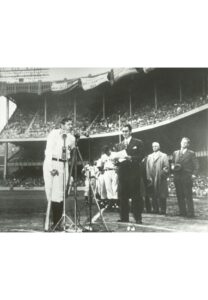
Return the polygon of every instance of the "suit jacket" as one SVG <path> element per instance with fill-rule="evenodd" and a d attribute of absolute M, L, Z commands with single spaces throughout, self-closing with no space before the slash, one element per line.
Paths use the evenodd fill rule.
<path fill-rule="evenodd" d="M 133 138 L 132 137 L 127 147 L 126 146 L 124 143 L 124 141 L 120 143 L 119 148 L 122 149 L 126 149 L 127 155 L 131 156 L 131 161 L 127 161 L 127 160 L 120 163 L 119 164 L 119 169 L 124 171 L 127 172 L 134 173 L 140 170 L 141 162 L 144 157 L 144 148 L 143 143 L 141 140 Z M 128 177 L 128 173 L 124 174 Z"/>
<path fill-rule="evenodd" d="M 183 173 L 187 174 L 192 175 L 192 174 L 197 175 L 198 169 L 199 167 L 197 159 L 194 152 L 188 149 L 187 150 L 183 155 L 181 151 L 182 150 L 178 150 L 173 153 L 173 160 L 172 160 L 174 167 L 177 165 L 182 166 L 178 168 L 181 169 L 177 172 L 174 173 L 178 174 Z"/>

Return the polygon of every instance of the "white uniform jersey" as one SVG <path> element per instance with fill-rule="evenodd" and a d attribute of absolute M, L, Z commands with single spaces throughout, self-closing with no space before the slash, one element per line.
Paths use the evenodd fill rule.
<path fill-rule="evenodd" d="M 101 158 L 100 159 L 101 166 L 105 169 L 103 170 L 112 169 L 116 169 L 115 162 L 113 158 L 113 153 L 109 156 L 106 154 L 102 154 Z"/>
<path fill-rule="evenodd" d="M 63 149 L 64 145 L 66 148 L 66 158 L 67 160 L 70 159 L 70 152 L 75 146 L 75 138 L 72 134 L 68 133 L 66 136 L 65 140 L 64 141 L 63 135 L 61 131 L 61 129 L 55 129 L 51 131 L 48 136 L 47 141 L 45 152 L 45 159 L 51 166 L 52 168 L 52 158 L 58 159 L 62 159 Z M 65 141 L 65 146 L 64 144 Z"/>
<path fill-rule="evenodd" d="M 111 152 L 111 155 L 103 154 L 102 155 L 99 161 L 101 168 L 102 166 L 104 170 L 103 179 L 104 179 L 103 184 L 105 185 L 106 195 L 108 199 L 118 199 L 118 176 L 116 170 L 117 168 L 115 164 L 114 156 L 114 152 Z"/>
<path fill-rule="evenodd" d="M 96 166 L 91 166 L 88 164 L 86 165 L 85 165 L 82 171 L 87 178 L 92 177 L 96 177 L 99 170 L 98 169 Z"/>

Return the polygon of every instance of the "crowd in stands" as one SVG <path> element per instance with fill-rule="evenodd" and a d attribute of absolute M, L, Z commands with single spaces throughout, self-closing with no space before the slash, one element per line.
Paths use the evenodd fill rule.
<path fill-rule="evenodd" d="M 21 188 L 26 188 L 39 187 L 43 187 L 44 185 L 44 181 L 42 177 L 38 177 L 36 178 L 32 177 L 22 178 L 15 177 L 11 177 L 11 178 L 4 180 L 0 180 L 0 186 L 3 187 L 7 187 L 12 190 L 13 189 L 16 187 Z"/>
<path fill-rule="evenodd" d="M 8 123 L 3 130 L 0 136 L 0 138 L 6 138 L 4 139 L 11 138 L 21 138 L 26 137 L 27 130 L 31 122 L 34 117 L 34 111 L 32 107 L 24 106 L 26 107 L 17 108 L 14 113 L 10 119 Z"/>
<path fill-rule="evenodd" d="M 135 100 L 132 104 L 132 112 L 130 115 L 128 102 L 122 103 L 112 103 L 108 113 L 106 115 L 104 119 L 102 116 L 101 110 L 98 116 L 96 111 L 93 115 L 86 106 L 77 108 L 76 121 L 76 128 L 82 133 L 89 129 L 90 134 L 108 133 L 111 132 L 118 131 L 121 125 L 127 122 L 131 124 L 133 128 L 138 128 L 158 123 L 172 118 L 189 111 L 202 105 L 208 103 L 208 95 L 203 97 L 200 96 L 192 98 L 187 98 L 183 101 L 165 102 L 160 101 L 156 110 L 154 106 L 155 105 L 145 104 Z M 5 127 L 0 136 L 0 138 L 35 138 L 46 137 L 51 130 L 59 125 L 59 121 L 66 115 L 74 119 L 72 103 L 64 102 L 52 106 L 48 106 L 47 115 L 47 122 L 45 121 L 44 110 L 43 106 L 39 107 L 35 110 L 29 107 L 18 108 L 10 119 L 9 123 Z"/>
<path fill-rule="evenodd" d="M 8 158 L 11 158 L 15 153 L 19 151 L 20 147 L 15 145 L 11 143 L 8 143 Z M 4 144 L 0 144 L 0 156 L 2 156 L 3 157 L 5 153 L 5 146 Z"/>
<path fill-rule="evenodd" d="M 122 110 L 119 111 L 120 115 L 120 124 L 129 123 L 132 125 L 132 128 L 137 128 L 158 123 L 172 118 L 189 111 L 193 109 L 208 103 L 208 96 L 206 97 L 199 97 L 192 99 L 186 99 L 186 101 L 181 102 L 175 101 L 175 104 L 165 103 L 160 103 L 156 111 L 153 106 L 147 105 L 136 105 L 133 107 L 133 111 L 131 116 L 129 116 L 129 111 L 125 110 L 125 111 L 122 115 Z M 106 117 L 106 119 L 101 119 L 92 126 L 91 130 L 92 134 L 103 133 L 108 132 L 119 131 L 119 123 L 118 106 L 117 108 L 117 112 L 112 112 L 111 115 Z"/>

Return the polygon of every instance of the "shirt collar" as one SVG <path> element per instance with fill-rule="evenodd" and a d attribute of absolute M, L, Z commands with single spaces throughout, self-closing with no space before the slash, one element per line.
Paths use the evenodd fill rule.
<path fill-rule="evenodd" d="M 129 144 L 131 140 L 132 137 L 131 136 L 126 139 L 124 139 L 124 143 L 125 143 Z"/>
<path fill-rule="evenodd" d="M 183 154 L 187 152 L 187 148 L 183 149 L 181 149 L 181 151 Z"/>

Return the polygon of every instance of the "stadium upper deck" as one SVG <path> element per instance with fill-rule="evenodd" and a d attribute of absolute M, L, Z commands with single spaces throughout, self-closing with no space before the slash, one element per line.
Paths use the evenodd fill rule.
<path fill-rule="evenodd" d="M 118 135 L 121 124 L 127 122 L 131 123 L 136 133 L 145 130 L 150 129 L 176 121 L 207 108 L 207 69 L 157 69 L 145 75 L 145 73 L 139 69 L 132 68 L 130 69 L 114 69 L 110 72 L 95 76 L 53 83 L 41 82 L 12 84 L 0 83 L 0 90 L 14 99 L 17 105 L 17 109 L 0 135 L 1 141 L 22 141 L 45 140 L 48 133 L 51 129 L 56 127 L 62 117 L 67 115 L 72 117 L 75 121 L 77 128 L 82 132 L 88 130 L 92 137 L 100 137 Z"/>
<path fill-rule="evenodd" d="M 156 139 L 162 143 L 165 152 L 171 154 L 182 134 L 190 137 L 195 151 L 198 151 L 198 156 L 207 156 L 208 145 L 206 130 L 207 125 L 208 91 L 208 69 L 156 69 L 146 74 L 143 70 L 132 69 L 115 69 L 110 72 L 95 76 L 56 82 L 12 83 L 0 82 L 0 90 L 2 95 L 2 86 L 6 96 L 14 99 L 17 109 L 0 135 L 0 143 L 7 142 L 24 147 L 31 142 L 43 142 L 37 147 L 41 149 L 41 158 L 43 153 L 46 137 L 49 131 L 58 125 L 61 118 L 70 115 L 74 120 L 78 129 L 82 132 L 88 130 L 90 134 L 90 150 L 88 144 L 88 139 L 83 138 L 80 146 L 85 158 L 92 157 L 96 159 L 104 143 L 116 144 L 119 140 L 119 130 L 123 123 L 130 122 L 136 137 L 143 139 L 147 147 L 147 154 L 151 149 L 151 142 Z M 35 160 L 36 164 L 41 165 L 43 159 Z M 24 162 L 25 157 L 20 161 Z"/>

